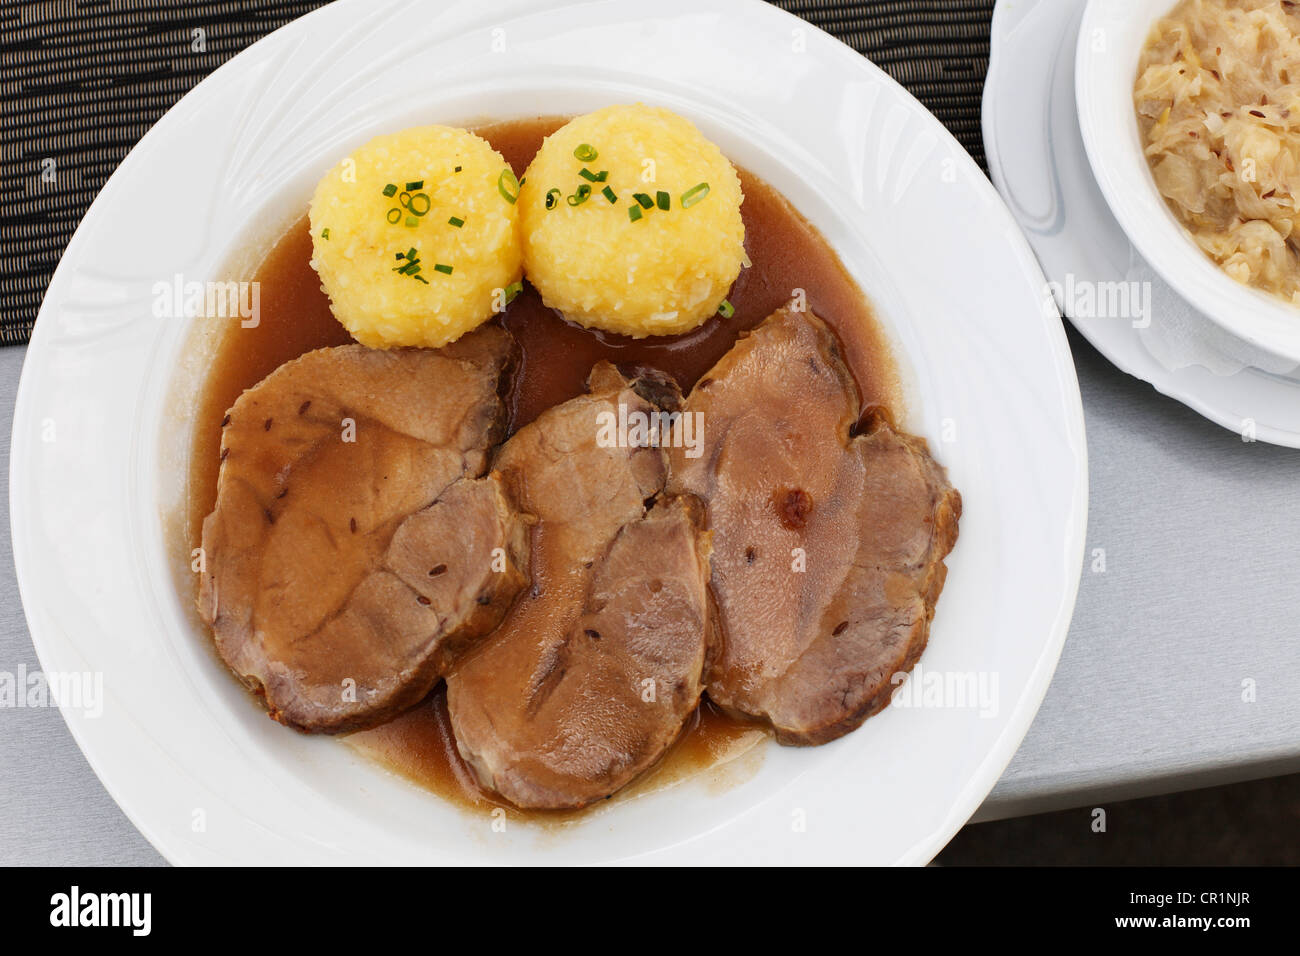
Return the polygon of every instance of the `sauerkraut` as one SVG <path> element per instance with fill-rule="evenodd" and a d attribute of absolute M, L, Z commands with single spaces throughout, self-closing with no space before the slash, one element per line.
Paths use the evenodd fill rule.
<path fill-rule="evenodd" d="M 1300 258 L 1296 228 L 1300 197 L 1300 7 L 1284 0 L 1182 0 L 1152 31 L 1141 57 L 1134 97 L 1146 154 L 1160 192 L 1201 249 L 1234 279 L 1300 305 Z"/>

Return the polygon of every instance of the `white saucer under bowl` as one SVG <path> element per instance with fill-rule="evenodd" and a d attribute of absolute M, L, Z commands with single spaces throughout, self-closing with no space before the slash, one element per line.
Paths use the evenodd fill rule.
<path fill-rule="evenodd" d="M 991 177 L 1026 234 L 1071 323 L 1112 363 L 1227 429 L 1248 438 L 1300 448 L 1300 380 L 1291 373 L 1246 367 L 1232 374 L 1216 374 L 1203 364 L 1169 368 L 1150 351 L 1154 328 L 1141 329 L 1142 319 L 1104 314 L 1104 310 L 1071 308 L 1080 298 L 1070 290 L 1098 288 L 1117 281 L 1149 283 L 1152 326 L 1158 326 L 1163 315 L 1193 311 L 1142 259 L 1113 215 L 1095 179 L 1081 135 L 1075 96 L 1075 55 L 1080 22 L 1088 0 L 999 0 L 994 14 L 991 59 L 985 90 L 983 112 L 984 139 Z M 1200 316 L 1198 329 L 1209 349 L 1235 350 L 1239 343 L 1229 340 L 1217 325 Z"/>

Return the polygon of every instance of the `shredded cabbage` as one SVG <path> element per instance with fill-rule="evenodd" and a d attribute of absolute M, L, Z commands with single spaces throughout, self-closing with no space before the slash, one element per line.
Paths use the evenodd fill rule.
<path fill-rule="evenodd" d="M 1199 246 L 1235 280 L 1272 293 L 1300 307 L 1300 251 L 1294 229 L 1300 210 L 1300 4 L 1283 0 L 1184 0 L 1153 28 L 1142 55 L 1134 95 L 1145 152 L 1162 195 Z"/>

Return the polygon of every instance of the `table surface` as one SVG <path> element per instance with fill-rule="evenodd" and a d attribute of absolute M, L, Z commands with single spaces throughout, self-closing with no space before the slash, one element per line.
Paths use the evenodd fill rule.
<path fill-rule="evenodd" d="M 1300 770 L 1300 549 L 1299 451 L 1244 442 L 1117 370 L 1071 331 L 1087 421 L 1091 490 L 1088 548 L 1074 620 L 1051 688 L 1021 748 L 977 815 L 979 821 Z M 0 864 L 147 864 L 164 862 L 111 800 L 80 753 L 56 708 L 0 710 L 0 825 L 8 837 L 0 843 Z M 39 667 L 18 596 L 8 535 L 0 546 L 0 671 Z M 8 431 L 25 348 L 0 348 L 0 414 Z M 0 450 L 1 511 L 8 525 L 8 442 Z"/>

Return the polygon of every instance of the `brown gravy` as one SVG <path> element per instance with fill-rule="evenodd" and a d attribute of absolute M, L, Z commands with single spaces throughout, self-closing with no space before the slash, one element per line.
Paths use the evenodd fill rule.
<path fill-rule="evenodd" d="M 589 370 L 601 358 L 622 366 L 651 366 L 673 375 L 685 392 L 731 347 L 740 333 L 753 327 L 790 299 L 796 289 L 804 290 L 809 307 L 837 332 L 862 395 L 864 410 L 897 408 L 897 369 L 868 302 L 826 241 L 775 189 L 741 169 L 746 250 L 750 261 L 728 296 L 736 312 L 731 318 L 713 317 L 701 327 L 683 336 L 638 340 L 589 331 L 564 322 L 527 286 L 501 319 L 520 343 L 523 358 L 510 395 L 510 430 L 529 423 L 544 410 L 582 393 Z M 222 418 L 240 394 L 286 362 L 316 348 L 348 343 L 351 337 L 334 319 L 311 263 L 311 237 L 305 213 L 270 250 L 252 277 L 260 284 L 260 324 L 247 330 L 233 320 L 212 357 L 196 415 L 187 498 L 187 550 L 199 546 L 202 521 L 215 505 Z M 478 786 L 457 752 L 449 724 L 444 691 L 441 685 L 425 703 L 377 729 L 349 736 L 349 742 L 403 776 L 466 809 L 485 810 L 510 806 Z M 616 800 L 653 790 L 729 760 L 752 745 L 757 728 L 725 716 L 706 700 L 676 745 L 657 768 L 617 796 Z M 564 123 L 564 118 L 538 118 L 483 126 L 475 129 L 503 154 L 518 175 L 522 175 L 544 137 Z M 561 820 L 574 814 L 533 814 Z"/>

